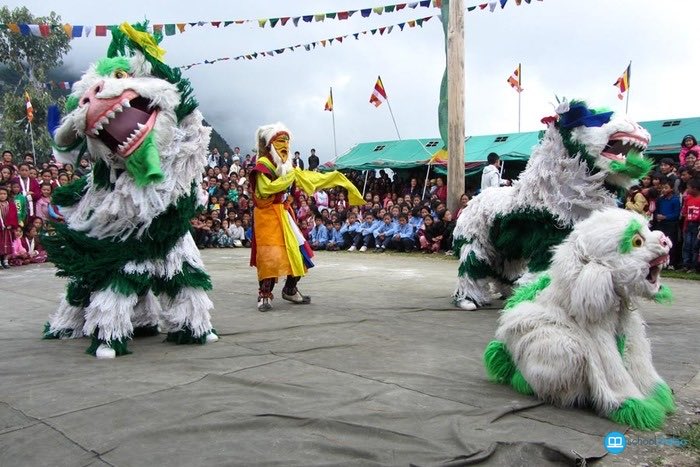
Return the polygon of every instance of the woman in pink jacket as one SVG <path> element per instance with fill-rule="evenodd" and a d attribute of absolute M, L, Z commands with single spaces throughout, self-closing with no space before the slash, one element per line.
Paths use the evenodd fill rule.
<path fill-rule="evenodd" d="M 700 146 L 695 137 L 691 134 L 687 134 L 683 139 L 681 145 L 681 149 L 679 155 L 680 166 L 684 166 L 686 161 L 686 156 L 689 150 L 694 150 L 698 154 L 700 154 Z"/>

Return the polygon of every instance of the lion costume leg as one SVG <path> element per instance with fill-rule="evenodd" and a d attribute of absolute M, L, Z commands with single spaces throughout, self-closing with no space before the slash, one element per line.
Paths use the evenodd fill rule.
<path fill-rule="evenodd" d="M 163 331 L 168 333 L 166 340 L 178 344 L 203 344 L 217 341 L 218 337 L 212 327 L 210 319 L 210 311 L 214 307 L 205 290 L 211 290 L 211 280 L 206 272 L 197 247 L 190 233 L 188 231 L 168 254 L 164 264 L 164 268 L 160 273 L 158 291 L 162 310 L 161 314 Z"/>
<path fill-rule="evenodd" d="M 663 426 L 666 411 L 657 400 L 650 398 L 645 398 L 625 366 L 614 338 L 607 330 L 599 329 L 592 333 L 592 342 L 587 350 L 588 356 L 588 366 L 587 371 L 592 403 L 598 412 L 618 423 L 645 430 L 655 430 Z"/>
<path fill-rule="evenodd" d="M 139 296 L 138 302 L 135 307 L 132 319 L 132 323 L 134 330 L 134 336 L 136 337 L 157 335 L 159 333 L 158 329 L 159 319 L 161 312 L 161 304 L 150 289 L 144 294 Z"/>
<path fill-rule="evenodd" d="M 161 294 L 162 318 L 163 330 L 168 333 L 166 340 L 178 344 L 203 344 L 217 341 L 218 337 L 212 327 L 209 310 L 213 309 L 213 304 L 204 290 L 192 287 L 184 287 L 175 296 L 165 293 Z"/>
<path fill-rule="evenodd" d="M 64 296 L 59 306 L 53 314 L 49 317 L 49 321 L 46 323 L 44 331 L 44 339 L 75 338 L 79 338 L 84 336 L 83 331 L 83 327 L 85 322 L 84 313 L 84 307 L 71 305 L 67 296 Z"/>
<path fill-rule="evenodd" d="M 131 321 L 133 310 L 138 300 L 138 295 L 134 293 L 125 294 L 109 288 L 95 292 L 91 296 L 89 307 L 85 308 L 85 323 L 83 329 L 85 335 L 92 336 L 93 340 L 91 345 L 86 352 L 92 354 L 99 358 L 112 358 L 130 353 L 127 348 L 127 342 L 133 332 L 133 327 Z"/>
<path fill-rule="evenodd" d="M 634 311 L 629 314 L 623 326 L 624 339 L 620 348 L 626 368 L 635 384 L 645 396 L 658 402 L 664 409 L 667 414 L 674 413 L 676 408 L 671 390 L 664 380 L 657 373 L 652 362 L 650 341 L 646 336 L 644 323 L 638 312 Z"/>
<path fill-rule="evenodd" d="M 465 310 L 471 311 L 491 302 L 492 294 L 489 288 L 489 278 L 495 275 L 486 256 L 484 249 L 477 243 L 469 243 L 461 246 L 457 287 L 453 295 L 453 298 L 456 305 Z"/>

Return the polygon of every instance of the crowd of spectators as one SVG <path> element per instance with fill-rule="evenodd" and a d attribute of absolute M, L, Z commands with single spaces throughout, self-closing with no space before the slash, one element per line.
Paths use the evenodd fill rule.
<path fill-rule="evenodd" d="M 696 271 L 700 272 L 700 155 L 700 146 L 693 135 L 687 135 L 683 139 L 679 156 L 679 164 L 672 158 L 661 159 L 655 172 L 641 180 L 640 184 L 631 188 L 628 192 L 624 204 L 626 209 L 640 213 L 648 219 L 652 229 L 661 231 L 672 240 L 673 246 L 670 255 L 669 269 L 679 269 L 686 272 Z"/>
<path fill-rule="evenodd" d="M 0 266 L 6 269 L 12 266 L 20 266 L 32 263 L 42 263 L 48 258 L 41 244 L 40 236 L 50 225 L 47 221 L 61 222 L 62 218 L 57 207 L 51 203 L 51 196 L 54 189 L 79 178 L 91 170 L 89 161 L 84 158 L 76 169 L 71 164 L 61 165 L 53 159 L 39 165 L 35 164 L 34 155 L 30 152 L 25 153 L 21 160 L 15 160 L 15 156 L 10 150 L 4 150 L 0 162 Z"/>
<path fill-rule="evenodd" d="M 384 170 L 366 180 L 361 172 L 350 171 L 347 175 L 360 191 L 364 190 L 365 205 L 349 207 L 347 192 L 342 189 L 321 190 L 310 197 L 296 188 L 290 192 L 290 204 L 296 215 L 298 226 L 314 250 L 383 251 L 390 249 L 401 251 L 421 250 L 426 253 L 451 252 L 452 236 L 456 218 L 446 207 L 447 190 L 443 179 L 438 177 L 429 181 L 425 190 L 417 177 L 400 178 L 395 174 L 391 179 Z M 200 248 L 250 247 L 252 232 L 252 195 L 250 191 L 250 173 L 255 164 L 255 157 L 250 155 L 242 156 L 238 147 L 231 153 L 220 154 L 215 148 L 209 156 L 202 186 L 210 195 L 206 210 L 192 221 L 195 241 Z M 306 161 L 296 151 L 292 159 L 295 166 L 309 170 L 318 170 L 319 160 L 313 148 Z M 461 203 L 464 207 L 470 197 L 463 195 Z"/>
<path fill-rule="evenodd" d="M 458 211 L 454 213 L 446 208 L 447 188 L 441 176 L 425 180 L 423 171 L 394 173 L 349 171 L 346 175 L 364 194 L 364 205 L 349 207 L 347 191 L 340 189 L 327 189 L 309 196 L 295 188 L 288 194 L 299 228 L 314 250 L 380 251 L 393 250 L 401 252 L 452 253 L 453 230 L 460 212 L 469 202 L 470 194 L 462 194 Z M 81 177 L 91 170 L 90 163 L 82 158 L 77 168 L 51 160 L 35 166 L 33 153 L 26 153 L 20 161 L 9 151 L 4 151 L 0 163 L 0 264 L 3 268 L 46 261 L 46 254 L 40 243 L 40 233 L 50 226 L 47 221 L 62 222 L 58 207 L 51 204 L 51 195 L 54 189 Z M 663 231 L 674 243 L 669 267 L 699 271 L 700 181 L 700 146 L 691 134 L 684 138 L 678 164 L 671 158 L 661 159 L 657 170 L 628 191 L 624 207 L 647 216 L 652 228 Z M 221 154 L 215 147 L 208 156 L 201 187 L 209 194 L 206 208 L 191 222 L 194 239 L 199 248 L 243 248 L 251 246 L 253 211 L 250 176 L 255 163 L 255 155 L 243 155 L 237 146 L 233 151 Z M 319 170 L 319 159 L 312 149 L 306 161 L 297 150 L 292 159 L 295 166 L 309 170 Z M 497 155 L 488 160 L 493 173 L 498 173 Z M 491 186 L 507 184 L 494 175 Z"/>

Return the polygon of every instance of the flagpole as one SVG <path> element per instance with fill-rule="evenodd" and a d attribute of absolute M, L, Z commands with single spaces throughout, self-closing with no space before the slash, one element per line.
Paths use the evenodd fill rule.
<path fill-rule="evenodd" d="M 34 161 L 35 165 L 37 161 L 37 156 L 35 152 L 35 147 L 33 133 L 33 129 L 31 121 L 29 121 L 30 136 L 32 149 L 33 159 L 34 157 Z"/>
<path fill-rule="evenodd" d="M 332 86 L 330 89 L 330 93 L 332 105 L 331 109 L 332 117 L 333 131 L 334 147 L 334 151 L 335 157 L 337 160 L 337 148 L 336 131 L 334 115 L 334 105 L 332 91 Z"/>
<path fill-rule="evenodd" d="M 631 90 L 631 60 L 628 66 L 628 86 L 626 100 L 626 115 L 628 112 L 629 98 Z"/>
<path fill-rule="evenodd" d="M 400 140 L 402 139 L 399 132 L 394 116 L 390 103 L 389 99 L 387 97 L 386 102 L 387 102 L 389 111 L 397 133 L 398 139 Z"/>
<path fill-rule="evenodd" d="M 520 88 L 518 91 L 518 133 L 520 133 L 521 129 L 521 95 L 522 91 L 521 84 L 522 80 L 521 73 L 522 75 L 521 69 L 521 65 L 519 62 L 518 71 L 518 79 L 519 83 L 518 84 Z"/>

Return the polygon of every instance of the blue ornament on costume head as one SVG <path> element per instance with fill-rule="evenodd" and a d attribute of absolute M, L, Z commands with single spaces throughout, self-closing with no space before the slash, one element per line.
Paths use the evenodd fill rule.
<path fill-rule="evenodd" d="M 609 122 L 614 112 L 605 110 L 589 109 L 587 105 L 584 101 L 580 101 L 574 100 L 569 103 L 568 109 L 560 114 L 557 124 L 560 128 L 569 129 L 581 126 L 592 127 L 600 127 Z"/>

